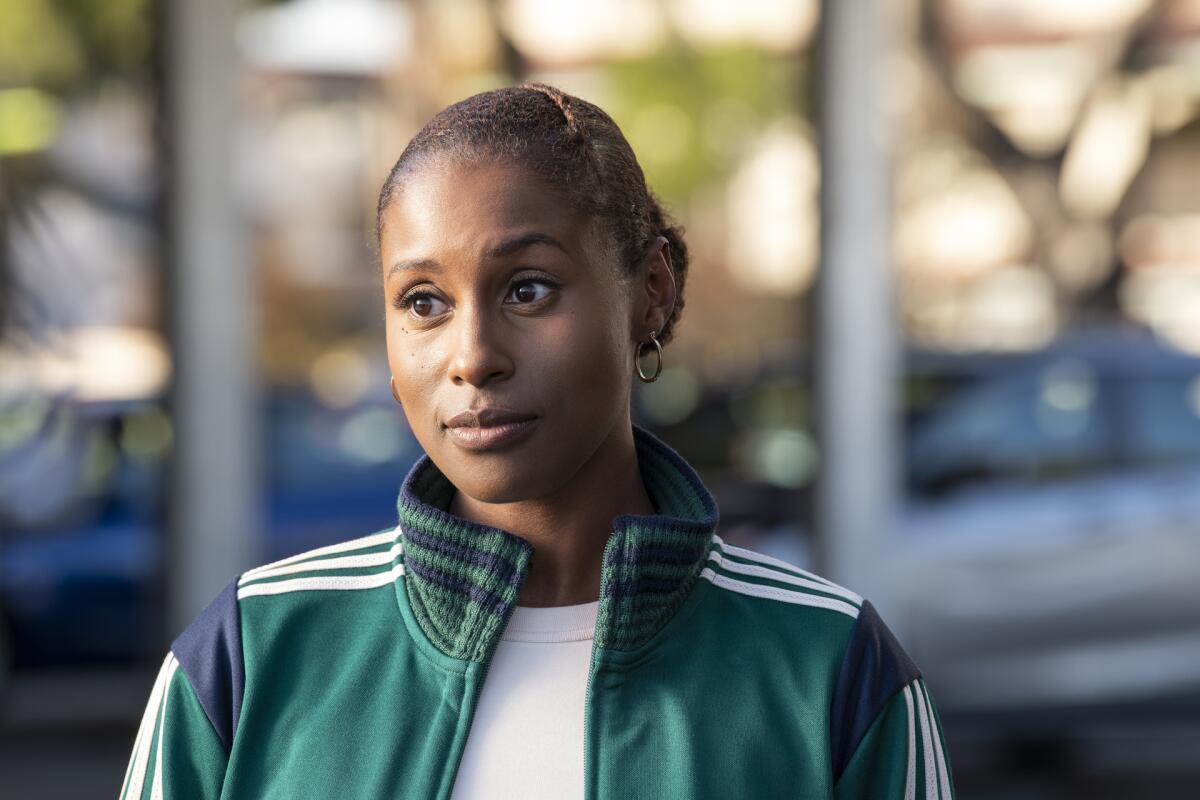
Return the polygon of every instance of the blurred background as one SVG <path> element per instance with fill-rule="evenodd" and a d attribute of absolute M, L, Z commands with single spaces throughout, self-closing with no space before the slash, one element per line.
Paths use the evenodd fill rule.
<path fill-rule="evenodd" d="M 532 78 L 550 82 L 606 108 L 630 139 L 653 187 L 685 227 L 693 256 L 686 311 L 658 382 L 637 386 L 636 415 L 694 463 L 719 500 L 725 538 L 821 571 L 871 597 L 923 670 L 942 714 L 960 795 L 965 798 L 1194 798 L 1200 755 L 1200 0 L 292 0 L 4 0 L 0 31 L 0 795 L 50 798 L 115 797 L 154 672 L 169 641 L 235 573 L 257 563 L 393 526 L 399 481 L 420 452 L 388 390 L 372 213 L 379 185 L 406 142 L 437 109 L 475 92 Z"/>

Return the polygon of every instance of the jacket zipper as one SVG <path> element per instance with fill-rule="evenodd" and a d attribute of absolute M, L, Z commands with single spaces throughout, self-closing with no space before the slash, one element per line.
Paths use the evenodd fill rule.
<path fill-rule="evenodd" d="M 584 785 L 584 800 L 596 800 L 594 793 L 595 782 L 593 775 L 595 767 L 591 762 L 591 750 L 589 746 L 591 734 L 591 726 L 590 713 L 593 700 L 593 680 L 596 669 L 598 645 L 598 632 L 594 627 L 591 651 L 589 659 L 588 674 L 585 690 L 585 700 L 583 725 L 584 729 L 583 739 L 584 755 L 583 763 Z M 617 531 L 613 531 L 603 549 L 602 558 L 602 564 L 607 563 L 610 549 Z M 601 580 L 599 604 L 603 606 L 603 597 L 604 587 Z M 597 624 L 599 620 L 599 605 L 597 611 Z"/>
<path fill-rule="evenodd" d="M 474 725 L 474 719 L 479 703 L 479 699 L 500 640 L 498 636 L 496 641 L 490 649 L 482 664 L 479 677 L 472 691 L 467 723 L 466 734 L 457 762 L 454 767 L 454 779 L 450 785 L 450 792 L 445 800 L 452 796 L 465 753 L 470 732 Z M 505 629 L 516 606 L 515 602 L 502 621 L 501 632 Z"/>
<path fill-rule="evenodd" d="M 590 718 L 590 713 L 592 701 L 593 683 L 596 662 L 597 640 L 594 632 L 592 643 L 591 654 L 589 660 L 588 675 L 585 692 L 583 747 L 584 747 L 583 771 L 584 779 L 584 800 L 593 800 L 593 791 L 592 766 L 590 762 L 590 749 L 589 744 L 591 731 Z"/>
<path fill-rule="evenodd" d="M 591 652 L 589 659 L 588 676 L 585 689 L 584 726 L 583 746 L 584 750 L 584 800 L 590 800 L 592 783 L 590 779 L 589 760 L 590 709 L 592 693 L 593 677 L 595 669 L 597 649 L 595 632 L 593 632 Z M 470 731 L 473 726 L 480 696 L 499 642 L 498 638 L 482 664 L 480 677 L 472 691 L 467 728 L 467 738 L 464 739 L 462 751 L 455 767 L 455 780 L 451 782 L 450 791 L 451 796 L 457 779 Z M 516 607 L 515 603 L 504 619 L 502 629 L 507 627 L 508 622 Z"/>

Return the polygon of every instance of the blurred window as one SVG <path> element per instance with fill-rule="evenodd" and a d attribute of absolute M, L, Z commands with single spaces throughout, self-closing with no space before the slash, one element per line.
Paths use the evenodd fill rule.
<path fill-rule="evenodd" d="M 0 425 L 32 425 L 26 435 L 0 451 L 0 465 L 11 464 L 11 468 L 0 469 L 0 522 L 7 533 L 20 533 L 86 529 L 108 519 L 148 519 L 159 510 L 163 470 L 172 435 L 169 419 L 160 405 L 146 402 L 73 405 L 62 399 L 57 404 L 35 404 L 11 405 L 3 410 Z"/>
<path fill-rule="evenodd" d="M 1200 461 L 1200 373 L 1166 376 L 1157 376 L 1130 381 L 1124 386 L 1125 400 L 1123 425 L 1128 437 L 1129 458 L 1136 464 L 1156 464 L 1186 461 Z"/>
<path fill-rule="evenodd" d="M 367 473 L 380 475 L 389 487 L 398 487 L 404 469 L 415 456 L 415 444 L 399 411 L 388 396 L 385 402 L 364 403 L 348 409 L 331 409 L 320 404 L 308 394 L 280 392 L 271 398 L 265 417 L 268 454 L 272 468 L 270 476 L 274 488 L 286 491 L 329 491 L 334 487 L 358 483 Z"/>
<path fill-rule="evenodd" d="M 942 495 L 981 481 L 1021 482 L 1066 480 L 1087 476 L 1116 466 L 1109 383 L 1102 381 L 1094 368 L 1082 360 L 1064 359 L 987 379 L 947 400 L 940 411 L 932 413 L 911 432 L 908 450 L 910 485 L 915 494 L 927 496 Z"/>

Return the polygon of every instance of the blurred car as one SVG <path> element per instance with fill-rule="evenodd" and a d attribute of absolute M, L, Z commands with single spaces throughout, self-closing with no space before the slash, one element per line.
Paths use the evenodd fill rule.
<path fill-rule="evenodd" d="M 895 579 L 891 599 L 908 648 L 938 688 L 940 705 L 959 710 L 1040 709 L 1081 710 L 1200 698 L 1200 359 L 1180 353 L 1139 332 L 1085 331 L 1038 353 L 992 360 L 982 376 L 944 398 L 912 425 L 906 440 L 908 499 L 897 532 L 895 557 L 887 568 Z"/>
<path fill-rule="evenodd" d="M 940 709 L 956 713 L 1008 714 L 1020 724 L 1074 725 L 1072 712 L 1104 714 L 1166 704 L 1195 718 L 1200 708 L 1200 359 L 1164 346 L 1150 335 L 1128 330 L 1083 330 L 1040 352 L 1001 354 L 907 352 L 902 426 L 905 487 L 887 551 L 879 553 L 887 585 L 856 587 L 874 599 L 937 689 Z M 813 569 L 810 511 L 817 456 L 806 411 L 811 406 L 803 359 L 794 355 L 768 364 L 735 385 L 705 387 L 682 420 L 663 426 L 664 436 L 700 468 L 719 499 L 724 538 Z"/>
<path fill-rule="evenodd" d="M 7 404 L 0 431 L 23 431 L 0 450 L 0 666 L 18 669 L 142 663 L 157 657 L 163 628 L 164 482 L 171 441 L 171 424 L 161 400 L 88 403 L 34 397 L 23 404 Z M 394 525 L 399 484 L 420 450 L 387 392 L 344 409 L 326 408 L 305 392 L 281 392 L 268 397 L 262 418 L 265 463 L 260 559 L 266 561 Z"/>

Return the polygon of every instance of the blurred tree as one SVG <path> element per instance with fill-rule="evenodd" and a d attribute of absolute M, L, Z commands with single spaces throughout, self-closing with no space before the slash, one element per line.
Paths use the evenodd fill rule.
<path fill-rule="evenodd" d="M 33 292 L 20 288 L 12 261 L 12 236 L 17 227 L 28 227 L 35 219 L 37 198 L 47 186 L 61 181 L 43 155 L 54 136 L 59 105 L 98 90 L 110 80 L 149 84 L 153 20 L 152 0 L 6 0 L 0 32 L 0 336 L 5 341 L 35 335 L 47 320 L 43 303 Z"/>
<path fill-rule="evenodd" d="M 152 10 L 150 0 L 60 0 L 52 3 L 45 0 L 6 0 L 0 32 L 0 86 L 35 86 L 62 96 L 70 96 L 93 88 L 101 82 L 116 77 L 127 79 L 147 79 L 152 33 Z"/>
<path fill-rule="evenodd" d="M 808 54 L 774 53 L 748 45 L 697 49 L 677 40 L 646 58 L 614 61 L 605 68 L 613 89 L 606 107 L 631 141 L 652 183 L 664 200 L 673 205 L 684 203 L 703 183 L 725 181 L 754 137 L 745 135 L 784 115 L 809 115 L 807 87 Z"/>

